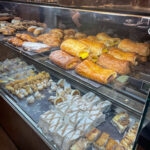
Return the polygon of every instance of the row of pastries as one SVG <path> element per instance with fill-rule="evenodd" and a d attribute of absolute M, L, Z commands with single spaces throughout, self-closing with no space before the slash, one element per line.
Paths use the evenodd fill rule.
<path fill-rule="evenodd" d="M 113 80 L 117 77 L 117 74 L 121 75 L 125 75 L 130 73 L 131 71 L 131 67 L 136 67 L 139 63 L 147 61 L 147 57 L 148 57 L 150 53 L 149 44 L 145 43 L 140 43 L 132 41 L 128 39 L 124 39 L 122 40 L 118 38 L 113 38 L 108 35 L 105 33 L 99 33 L 95 36 L 88 36 L 87 38 L 75 39 L 68 39 L 62 42 L 61 46 L 59 47 L 62 49 L 51 53 L 49 57 L 52 62 L 65 69 L 75 69 L 76 73 L 87 78 L 97 81 L 97 82 L 105 84 Z M 64 66 L 66 63 L 69 67 Z M 72 61 L 75 60 L 77 61 Z"/>

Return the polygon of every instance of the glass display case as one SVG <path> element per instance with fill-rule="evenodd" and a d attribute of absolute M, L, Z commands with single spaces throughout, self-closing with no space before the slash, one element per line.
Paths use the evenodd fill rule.
<path fill-rule="evenodd" d="M 12 106 L 16 111 L 34 130 L 51 149 L 71 150 L 76 149 L 97 149 L 101 148 L 112 149 L 123 148 L 128 149 L 132 149 L 136 147 L 136 138 L 144 123 L 149 99 L 148 97 L 150 86 L 150 58 L 149 39 L 150 35 L 149 22 L 149 16 L 101 11 L 67 8 L 33 4 L 1 1 L 0 3 L 2 18 L 0 25 L 0 87 L 1 85 L 0 93 L 4 100 Z M 3 15 L 12 16 L 6 21 Z M 10 50 L 4 50 L 3 47 Z"/>

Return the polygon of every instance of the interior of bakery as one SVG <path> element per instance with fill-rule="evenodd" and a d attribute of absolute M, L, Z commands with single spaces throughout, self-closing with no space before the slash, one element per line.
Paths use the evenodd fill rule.
<path fill-rule="evenodd" d="M 150 150 L 150 109 L 149 105 L 150 101 L 150 0 L 128 0 L 124 1 L 120 0 L 56 0 L 0 0 L 0 150 Z"/>

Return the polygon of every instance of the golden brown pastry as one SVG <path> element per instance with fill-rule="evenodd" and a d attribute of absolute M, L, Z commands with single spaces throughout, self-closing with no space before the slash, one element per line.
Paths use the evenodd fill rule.
<path fill-rule="evenodd" d="M 103 50 L 105 47 L 105 45 L 104 44 L 89 40 L 90 39 L 81 39 L 80 41 L 89 47 L 90 51 L 90 55 L 94 57 L 95 58 L 101 55 Z"/>
<path fill-rule="evenodd" d="M 57 51 L 52 52 L 49 57 L 50 60 L 55 64 L 62 68 L 68 70 L 73 69 L 78 65 L 76 64 L 80 63 L 80 59 L 78 57 L 74 57 L 61 50 L 57 50 Z"/>
<path fill-rule="evenodd" d="M 43 42 L 46 38 L 51 37 L 49 33 L 47 33 L 39 35 L 36 39 L 37 39 L 37 41 Z"/>
<path fill-rule="evenodd" d="M 102 54 L 98 59 L 97 64 L 105 68 L 113 70 L 120 74 L 126 74 L 130 73 L 130 63 L 129 61 L 121 60 L 120 60 L 116 58 L 111 55 L 104 53 L 106 54 Z"/>
<path fill-rule="evenodd" d="M 3 27 L 1 31 L 3 35 L 12 35 L 17 31 L 13 28 L 9 27 L 4 27 L 4 29 Z"/>
<path fill-rule="evenodd" d="M 137 65 L 137 54 L 135 53 L 129 52 L 125 52 L 120 49 L 116 48 L 112 48 L 108 51 L 108 55 L 109 54 L 116 58 L 121 60 L 125 60 L 130 62 L 134 65 Z"/>
<path fill-rule="evenodd" d="M 64 38 L 64 40 L 71 39 L 75 39 L 74 35 L 65 35 Z"/>
<path fill-rule="evenodd" d="M 34 32 L 34 30 L 38 27 L 36 26 L 31 26 L 26 30 L 29 32 Z"/>
<path fill-rule="evenodd" d="M 37 28 L 33 31 L 33 33 L 36 37 L 37 36 L 42 33 L 44 32 L 44 28 L 40 27 L 39 27 Z"/>
<path fill-rule="evenodd" d="M 102 32 L 103 33 L 99 33 L 96 35 L 97 39 L 103 42 L 104 42 L 105 45 L 111 47 L 109 46 L 114 46 L 119 44 L 120 40 L 119 38 L 113 38 L 108 35 L 107 34 Z"/>
<path fill-rule="evenodd" d="M 65 40 L 64 42 L 62 42 L 61 46 L 61 50 L 62 50 L 70 54 L 71 55 L 76 56 L 74 57 L 79 57 L 83 59 L 87 58 L 89 56 L 90 50 L 88 46 L 81 42 L 77 40 L 73 39 L 69 39 Z"/>
<path fill-rule="evenodd" d="M 78 39 L 86 38 L 88 36 L 84 33 L 78 32 L 75 34 L 75 38 Z"/>
<path fill-rule="evenodd" d="M 117 74 L 115 71 L 109 69 L 105 69 L 101 67 L 89 60 L 85 60 L 78 65 L 77 66 L 75 70 L 78 74 L 87 78 L 91 79 L 100 83 L 106 84 L 116 78 Z"/>
<path fill-rule="evenodd" d="M 8 42 L 16 46 L 21 47 L 23 43 L 23 41 L 22 40 L 16 37 L 11 37 L 13 38 L 8 39 Z"/>
<path fill-rule="evenodd" d="M 46 44 L 51 47 L 59 47 L 61 43 L 61 42 L 60 38 L 52 36 L 50 36 L 46 38 L 43 40 L 44 45 L 45 44 Z"/>
<path fill-rule="evenodd" d="M 24 41 L 33 42 L 37 42 L 37 39 L 28 34 L 22 33 L 24 34 L 18 33 L 17 32 L 16 37 L 17 37 L 23 40 Z"/>
<path fill-rule="evenodd" d="M 113 150 L 128 150 L 126 148 L 118 144 L 118 146 L 117 144 Z"/>
<path fill-rule="evenodd" d="M 104 131 L 101 136 L 100 136 L 96 142 L 96 144 L 97 144 L 99 148 L 103 149 L 104 148 L 106 143 L 107 143 L 109 136 L 109 134 L 105 133 Z"/>
<path fill-rule="evenodd" d="M 107 143 L 106 146 L 106 148 L 104 149 L 109 150 L 113 150 L 114 149 L 117 144 L 118 146 L 118 142 L 117 142 L 111 138 L 110 138 Z"/>
<path fill-rule="evenodd" d="M 90 141 L 92 141 L 92 142 L 100 135 L 101 131 L 96 128 L 93 128 L 90 132 L 86 134 L 86 138 Z"/>
<path fill-rule="evenodd" d="M 134 42 L 128 39 L 123 39 L 125 40 L 122 40 L 118 46 L 118 48 L 122 49 L 124 51 L 130 52 L 134 52 L 142 56 L 149 56 L 150 53 L 149 44 L 145 43 L 142 43 Z"/>
<path fill-rule="evenodd" d="M 64 29 L 64 34 L 67 35 L 73 35 L 74 36 L 76 32 L 74 29 L 66 29 L 65 31 Z"/>
<path fill-rule="evenodd" d="M 50 34 L 54 33 L 55 34 L 60 38 L 63 38 L 63 30 L 59 29 L 55 28 L 57 29 L 54 29 L 50 30 Z"/>

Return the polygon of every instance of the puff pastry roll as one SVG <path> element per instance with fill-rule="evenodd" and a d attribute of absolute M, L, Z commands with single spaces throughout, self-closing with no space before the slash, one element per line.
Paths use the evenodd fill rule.
<path fill-rule="evenodd" d="M 125 52 L 117 48 L 111 48 L 108 53 L 109 54 L 116 58 L 121 60 L 125 60 L 130 62 L 134 65 L 137 65 L 137 54 L 135 53 L 129 52 Z"/>
<path fill-rule="evenodd" d="M 113 70 L 120 74 L 128 74 L 130 71 L 130 63 L 129 61 L 121 60 L 118 59 L 110 55 L 105 53 L 106 54 L 102 54 L 98 59 L 97 64 L 105 68 Z"/>
<path fill-rule="evenodd" d="M 82 62 L 78 65 L 77 65 L 76 69 L 75 69 L 78 74 L 87 78 L 91 79 L 100 83 L 106 84 L 116 78 L 117 74 L 115 71 L 109 69 L 105 69 L 101 67 L 89 60 L 85 60 Z"/>
<path fill-rule="evenodd" d="M 60 47 L 62 48 L 60 49 L 70 54 L 71 55 L 75 56 L 76 57 L 81 57 L 83 59 L 87 58 L 89 56 L 90 50 L 88 46 L 81 42 L 77 40 L 73 39 L 68 39 L 63 42 L 62 43 Z"/>
<path fill-rule="evenodd" d="M 74 69 L 78 63 L 80 63 L 80 59 L 78 57 L 74 57 L 61 50 L 57 50 L 57 51 L 52 52 L 49 57 L 50 60 L 54 63 L 62 68 L 67 69 L 65 70 Z"/>
<path fill-rule="evenodd" d="M 150 53 L 149 44 L 145 43 L 142 43 L 134 42 L 128 39 L 123 39 L 125 40 L 122 40 L 118 46 L 118 48 L 122 49 L 124 51 L 130 52 L 134 52 L 142 56 L 149 56 Z"/>
<path fill-rule="evenodd" d="M 104 42 L 106 46 L 114 46 L 119 44 L 120 40 L 119 38 L 113 38 L 108 35 L 107 34 L 102 32 L 103 33 L 99 33 L 96 35 L 97 39 Z"/>
<path fill-rule="evenodd" d="M 101 43 L 95 42 L 88 39 L 81 39 L 80 41 L 87 45 L 90 49 L 90 54 L 93 56 L 98 56 L 102 54 L 102 51 L 105 47 L 105 45 Z"/>

